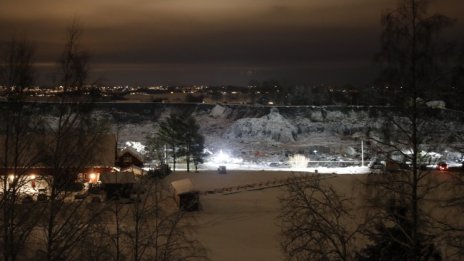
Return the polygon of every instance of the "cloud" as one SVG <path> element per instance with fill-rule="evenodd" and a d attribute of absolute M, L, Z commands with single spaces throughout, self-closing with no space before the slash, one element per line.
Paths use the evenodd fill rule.
<path fill-rule="evenodd" d="M 64 30 L 74 18 L 78 18 L 84 29 L 83 44 L 93 56 L 93 62 L 103 65 L 120 65 L 127 68 L 132 64 L 146 65 L 153 64 L 162 64 L 173 67 L 183 64 L 195 72 L 194 66 L 200 65 L 211 68 L 218 64 L 223 64 L 222 75 L 231 66 L 279 68 L 286 64 L 289 72 L 291 68 L 320 64 L 322 68 L 329 67 L 326 63 L 367 63 L 378 48 L 378 38 L 380 31 L 380 14 L 387 8 L 394 7 L 395 3 L 390 0 L 228 0 L 84 0 L 77 1 L 65 0 L 24 0 L 18 1 L 4 0 L 0 12 L 0 35 L 9 35 L 17 33 L 27 36 L 38 45 L 39 62 L 48 63 L 55 61 L 64 39 Z M 459 0 L 442 0 L 437 8 L 454 13 L 458 10 L 464 9 L 463 2 Z M 453 6 L 447 6 L 444 2 L 453 3 Z"/>

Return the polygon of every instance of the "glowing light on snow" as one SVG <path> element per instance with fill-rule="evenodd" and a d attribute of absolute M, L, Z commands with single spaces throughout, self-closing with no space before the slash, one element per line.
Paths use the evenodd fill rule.
<path fill-rule="evenodd" d="M 230 156 L 226 153 L 224 153 L 221 149 L 218 154 L 217 156 L 216 154 L 215 161 L 220 162 L 228 162 L 230 160 Z"/>
<path fill-rule="evenodd" d="M 211 157 L 209 161 L 210 163 L 219 164 L 230 163 L 239 164 L 243 162 L 243 159 L 239 158 L 235 158 L 231 156 L 227 153 L 220 150 L 219 152 Z"/>
<path fill-rule="evenodd" d="M 309 158 L 308 158 L 301 154 L 295 154 L 294 156 L 290 157 L 289 162 L 293 169 L 294 168 L 306 168 L 309 161 Z"/>

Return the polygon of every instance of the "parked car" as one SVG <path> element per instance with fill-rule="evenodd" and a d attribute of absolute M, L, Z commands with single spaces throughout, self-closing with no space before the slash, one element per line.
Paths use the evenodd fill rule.
<path fill-rule="evenodd" d="M 448 170 L 448 166 L 446 162 L 439 162 L 437 165 L 437 170 L 444 171 Z"/>
<path fill-rule="evenodd" d="M 218 170 L 217 170 L 219 174 L 226 174 L 227 173 L 226 168 L 226 166 L 219 166 Z"/>

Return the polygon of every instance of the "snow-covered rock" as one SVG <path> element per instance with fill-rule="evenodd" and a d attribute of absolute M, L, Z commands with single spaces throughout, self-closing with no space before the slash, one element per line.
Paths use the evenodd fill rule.
<path fill-rule="evenodd" d="M 216 105 L 211 111 L 209 114 L 210 117 L 216 118 L 220 118 L 224 117 L 226 110 L 226 108 L 220 105 Z"/>
<path fill-rule="evenodd" d="M 285 143 L 294 142 L 297 134 L 297 128 L 278 112 L 278 108 L 272 108 L 270 113 L 260 118 L 243 118 L 238 120 L 231 125 L 229 129 L 224 133 L 223 137 L 227 139 L 243 139 L 266 140 L 270 140 Z"/>

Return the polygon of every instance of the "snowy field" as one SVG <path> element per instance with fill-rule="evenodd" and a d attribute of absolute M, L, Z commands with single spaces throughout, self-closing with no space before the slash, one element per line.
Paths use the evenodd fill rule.
<path fill-rule="evenodd" d="M 201 191 L 200 200 L 201 210 L 193 214 L 195 227 L 194 236 L 207 248 L 210 259 L 216 261 L 233 261 L 237 260 L 250 261 L 271 261 L 284 260 L 279 244 L 280 224 L 280 207 L 279 198 L 285 195 L 285 186 L 262 186 L 258 184 L 273 184 L 273 181 L 283 181 L 292 176 L 313 175 L 307 172 L 277 171 L 264 170 L 254 171 L 250 170 L 244 171 L 231 170 L 224 175 L 219 174 L 215 171 L 201 171 L 197 173 L 177 172 L 167 177 L 167 182 L 188 178 L 192 181 L 194 189 Z M 327 175 L 327 179 L 323 181 L 331 185 L 338 194 L 344 197 L 351 198 L 350 202 L 352 207 L 351 220 L 362 220 L 366 212 L 363 202 L 365 192 L 362 188 L 370 175 Z M 441 182 L 450 182 L 451 172 L 433 171 L 431 177 Z M 436 191 L 433 195 L 438 198 L 452 196 L 454 192 L 446 186 Z M 461 217 L 451 210 L 446 213 L 448 220 Z M 223 189 L 229 187 L 239 187 L 246 188 L 230 193 Z M 438 211 L 434 215 L 443 216 L 443 211 Z M 449 255 L 445 246 L 443 256 Z M 427 209 L 433 213 L 432 209 Z"/>
<path fill-rule="evenodd" d="M 337 167 L 274 167 L 267 164 L 249 164 L 243 163 L 239 164 L 233 163 L 220 163 L 208 162 L 199 166 L 199 171 L 212 171 L 217 170 L 219 165 L 225 166 L 227 170 L 244 171 L 258 171 L 281 172 L 304 172 L 326 174 L 367 174 L 372 173 L 372 169 L 366 166 Z M 177 164 L 176 167 L 177 170 L 186 170 L 185 164 Z"/>
<path fill-rule="evenodd" d="M 279 245 L 279 217 L 280 210 L 279 199 L 284 193 L 283 187 L 273 187 L 254 190 L 253 188 L 236 193 L 229 194 L 225 193 L 201 194 L 200 199 L 202 210 L 194 214 L 196 222 L 196 228 L 195 235 L 208 250 L 209 257 L 215 261 L 233 261 L 237 260 L 252 261 L 266 260 L 271 261 L 283 260 Z M 201 171 L 197 173 L 177 172 L 166 178 L 170 181 L 186 178 L 191 179 L 195 189 L 202 191 L 221 191 L 222 187 L 243 186 L 251 184 L 260 184 L 276 180 L 284 180 L 294 175 L 311 175 L 307 173 L 301 172 L 277 171 L 228 171 L 226 175 L 221 175 L 214 171 Z M 344 181 L 338 182 L 337 189 L 343 193 L 351 193 L 358 179 L 365 175 L 344 175 L 336 178 Z"/>
<path fill-rule="evenodd" d="M 200 196 L 202 210 L 195 214 L 197 227 L 196 236 L 208 250 L 208 254 L 211 260 L 220 261 L 245 260 L 283 260 L 280 250 L 278 238 L 279 234 L 278 220 L 279 208 L 279 197 L 282 192 L 280 187 L 261 190 L 240 192 L 240 193 L 225 195 L 221 193 Z M 212 171 L 201 172 L 196 174 L 178 173 L 169 176 L 170 181 L 189 177 L 191 179 L 195 189 L 203 191 L 219 189 L 225 187 L 243 185 L 277 179 L 287 178 L 291 174 L 284 172 L 266 172 L 262 171 L 252 172 L 236 172 L 230 171 L 225 175 L 220 175 Z"/>

